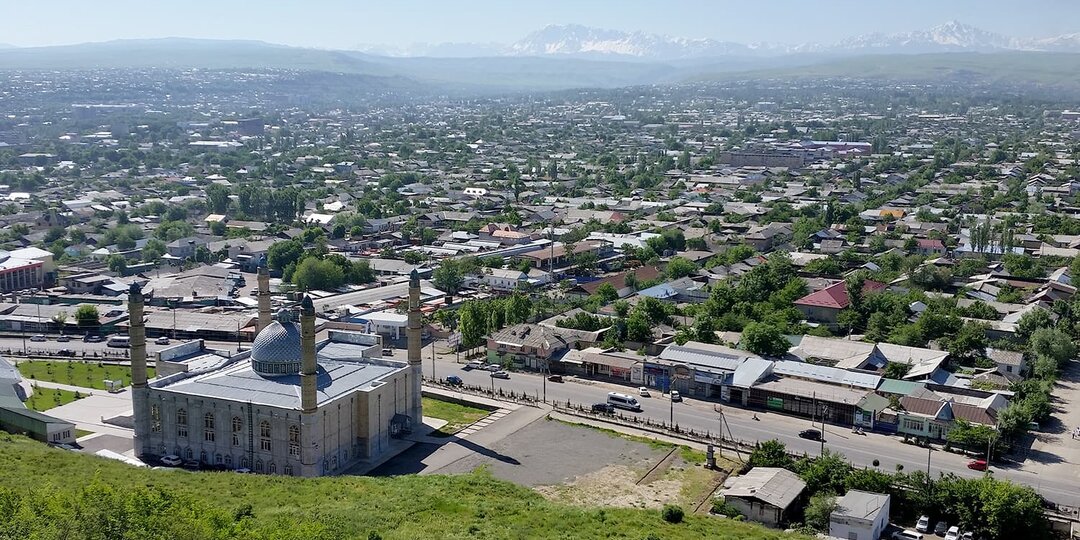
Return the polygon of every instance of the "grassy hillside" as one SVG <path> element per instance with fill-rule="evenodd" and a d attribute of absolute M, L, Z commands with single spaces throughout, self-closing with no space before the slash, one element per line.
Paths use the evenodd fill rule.
<path fill-rule="evenodd" d="M 393 478 L 344 477 L 309 479 L 234 474 L 136 469 L 109 460 L 48 448 L 26 438 L 0 435 L 0 514 L 13 518 L 0 521 L 0 538 L 61 538 L 71 540 L 86 538 L 368 538 L 372 532 L 384 539 L 465 538 L 503 539 L 610 538 L 678 540 L 702 538 L 760 540 L 798 537 L 734 521 L 689 515 L 682 524 L 667 524 L 656 511 L 621 509 L 584 509 L 551 503 L 531 490 L 493 479 L 482 471 L 460 476 L 412 476 Z"/>

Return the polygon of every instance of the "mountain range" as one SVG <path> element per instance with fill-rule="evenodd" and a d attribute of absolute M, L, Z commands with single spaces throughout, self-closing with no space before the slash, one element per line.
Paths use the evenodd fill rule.
<path fill-rule="evenodd" d="M 372 54 L 399 57 L 479 57 L 502 56 L 548 56 L 629 60 L 672 61 L 724 57 L 766 57 L 808 53 L 847 56 L 861 54 L 919 54 L 949 52 L 1031 51 L 1080 53 L 1080 33 L 1041 38 L 1018 38 L 987 31 L 955 20 L 929 29 L 891 34 L 871 33 L 852 37 L 833 44 L 809 43 L 790 45 L 760 42 L 747 44 L 706 38 L 696 39 L 667 36 L 643 32 L 629 32 L 576 25 L 550 25 L 538 30 L 511 44 L 473 43 L 417 44 L 405 47 L 358 46 L 359 50 Z"/>
<path fill-rule="evenodd" d="M 1080 33 L 1037 39 L 1011 38 L 952 21 L 928 30 L 895 34 L 868 34 L 829 45 L 742 44 L 708 39 L 675 38 L 640 32 L 625 32 L 576 26 L 548 26 L 510 45 L 486 44 L 444 44 L 392 50 L 330 50 L 287 46 L 255 41 L 173 38 L 125 40 L 57 46 L 0 49 L 0 70 L 173 69 L 207 69 L 218 70 L 277 69 L 339 75 L 364 87 L 462 94 L 514 92 L 537 92 L 581 88 L 606 88 L 709 80 L 842 77 L 877 79 L 997 83 L 1049 87 L 1080 92 Z"/>

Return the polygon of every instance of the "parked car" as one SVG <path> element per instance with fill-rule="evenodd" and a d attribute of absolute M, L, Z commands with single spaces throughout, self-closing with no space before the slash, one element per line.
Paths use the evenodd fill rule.
<path fill-rule="evenodd" d="M 959 527 L 955 526 L 950 527 L 944 536 L 945 540 L 960 540 L 960 534 Z"/>
<path fill-rule="evenodd" d="M 680 395 L 679 391 L 672 390 L 670 393 L 670 398 L 672 402 L 681 402 L 682 400 L 681 393 Z"/>
<path fill-rule="evenodd" d="M 983 459 L 971 460 L 967 465 L 968 468 L 979 471 L 983 471 L 987 470 L 988 464 L 986 460 Z"/>
<path fill-rule="evenodd" d="M 87 334 L 84 338 L 84 342 L 91 343 L 99 343 L 103 341 L 103 337 L 99 335 Z"/>
<path fill-rule="evenodd" d="M 61 349 L 56 352 L 60 356 L 70 357 L 74 357 L 76 353 L 75 352 L 74 350 L 68 349 Z"/>
<path fill-rule="evenodd" d="M 182 459 L 178 456 L 174 454 L 170 454 L 160 458 L 160 462 L 164 465 L 170 467 L 175 467 L 179 466 L 183 463 Z"/>
<path fill-rule="evenodd" d="M 162 345 L 167 345 L 170 343 L 170 339 L 166 336 L 161 336 L 155 340 L 155 344 Z"/>
<path fill-rule="evenodd" d="M 943 536 L 949 528 L 947 524 L 943 519 L 935 525 L 934 530 L 934 534 L 939 536 Z"/>
<path fill-rule="evenodd" d="M 974 540 L 974 533 L 970 531 L 966 531 L 968 532 L 963 532 L 960 537 L 960 540 Z"/>
<path fill-rule="evenodd" d="M 918 532 L 910 530 L 902 530 L 893 533 L 892 538 L 895 540 L 923 540 L 923 535 Z"/>
<path fill-rule="evenodd" d="M 469 362 L 463 366 L 463 369 L 468 370 L 476 369 L 480 369 L 484 368 L 485 364 L 483 362 L 474 360 Z"/>
<path fill-rule="evenodd" d="M 31 336 L 30 341 L 35 342 L 43 342 L 47 341 L 47 339 L 45 335 L 41 334 L 39 334 Z"/>
<path fill-rule="evenodd" d="M 564 382 L 563 377 L 560 375 L 549 375 L 546 379 L 550 382 L 560 383 Z"/>
<path fill-rule="evenodd" d="M 929 532 L 930 528 L 930 524 L 929 517 L 923 514 L 918 520 L 915 527 L 915 530 L 922 533 Z"/>
<path fill-rule="evenodd" d="M 463 380 L 459 377 L 455 375 L 451 375 L 446 378 L 446 382 L 451 385 L 458 386 L 463 385 Z"/>
<path fill-rule="evenodd" d="M 199 470 L 203 467 L 200 462 L 196 460 L 184 460 L 182 464 L 182 468 L 190 470 Z"/>
<path fill-rule="evenodd" d="M 614 406 L 608 403 L 594 403 L 591 408 L 592 412 L 596 412 L 610 414 L 614 414 Z"/>
<path fill-rule="evenodd" d="M 57 337 L 56 341 L 59 342 L 68 342 L 71 340 L 70 336 L 65 335 L 61 335 Z"/>
<path fill-rule="evenodd" d="M 394 352 L 395 351 L 391 348 L 386 348 L 382 349 L 382 355 L 385 356 L 393 356 Z"/>
<path fill-rule="evenodd" d="M 249 474 L 252 472 L 251 469 L 247 468 L 238 468 L 233 470 L 235 473 L 244 474 Z"/>
<path fill-rule="evenodd" d="M 639 396 L 644 397 L 651 397 L 650 390 L 646 387 L 640 387 L 639 390 Z"/>
<path fill-rule="evenodd" d="M 494 378 L 507 379 L 511 378 L 508 372 L 503 370 L 499 370 L 491 373 L 491 377 Z"/>
<path fill-rule="evenodd" d="M 489 364 L 483 368 L 488 371 L 495 372 L 501 371 L 503 370 L 503 366 L 499 364 Z"/>
<path fill-rule="evenodd" d="M 820 431 L 816 429 L 807 429 L 799 432 L 798 437 L 810 440 L 818 441 L 822 440 L 822 436 Z"/>

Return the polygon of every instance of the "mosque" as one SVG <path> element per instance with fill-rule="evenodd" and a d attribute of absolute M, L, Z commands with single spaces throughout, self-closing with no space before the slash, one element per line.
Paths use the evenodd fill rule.
<path fill-rule="evenodd" d="M 146 462 L 171 454 L 212 467 L 250 470 L 257 473 L 311 477 L 340 473 L 358 464 L 377 464 L 406 446 L 395 441 L 421 422 L 420 287 L 418 274 L 411 275 L 408 300 L 407 363 L 383 359 L 381 336 L 353 331 L 329 330 L 327 338 L 316 342 L 316 315 L 311 297 L 305 297 L 299 304 L 299 324 L 291 311 L 282 311 L 272 321 L 268 278 L 263 267 L 258 274 L 258 333 L 249 350 L 234 355 L 206 348 L 201 339 L 159 351 L 156 378 L 148 381 L 142 290 L 134 284 L 129 293 L 129 304 L 135 453 Z"/>

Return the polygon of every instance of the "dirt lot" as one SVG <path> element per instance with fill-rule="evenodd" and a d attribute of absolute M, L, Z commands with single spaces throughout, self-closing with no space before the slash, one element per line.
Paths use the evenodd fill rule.
<path fill-rule="evenodd" d="M 642 507 L 657 508 L 668 503 L 678 503 L 690 512 L 722 482 L 723 474 L 703 469 L 704 454 L 686 449 L 680 449 L 664 444 L 635 440 L 592 428 L 568 424 L 554 420 L 541 419 L 493 445 L 491 455 L 474 454 L 437 471 L 446 474 L 469 472 L 482 465 L 498 478 L 535 488 L 546 497 L 567 503 L 594 506 Z"/>

